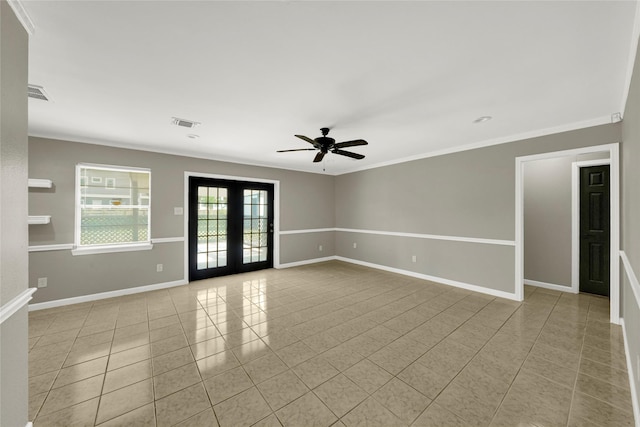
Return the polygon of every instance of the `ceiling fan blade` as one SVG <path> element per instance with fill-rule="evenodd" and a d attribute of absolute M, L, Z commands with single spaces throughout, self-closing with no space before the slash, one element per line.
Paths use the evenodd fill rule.
<path fill-rule="evenodd" d="M 332 151 L 333 153 L 349 157 L 356 159 L 361 159 L 365 158 L 365 156 L 360 154 L 342 150 L 338 149 L 336 149 Z"/>
<path fill-rule="evenodd" d="M 308 142 L 313 145 L 316 146 L 317 143 L 314 140 L 303 135 L 294 135 L 297 137 L 307 142 Z"/>
<path fill-rule="evenodd" d="M 306 149 L 295 149 L 281 150 L 276 151 L 278 152 L 285 152 L 302 151 L 316 151 L 316 149 L 314 148 L 310 148 Z"/>
<path fill-rule="evenodd" d="M 317 153 L 313 161 L 314 162 L 318 162 L 322 161 L 322 160 L 326 153 L 325 153 L 321 151 Z"/>
<path fill-rule="evenodd" d="M 355 146 L 368 145 L 368 142 L 364 140 L 360 139 L 356 140 L 354 140 L 337 143 L 334 146 L 334 148 L 338 148 L 336 149 L 342 148 Z"/>

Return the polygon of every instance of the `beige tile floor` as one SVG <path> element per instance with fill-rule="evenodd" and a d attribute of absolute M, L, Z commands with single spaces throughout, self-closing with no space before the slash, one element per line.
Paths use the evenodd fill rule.
<path fill-rule="evenodd" d="M 633 417 L 621 328 L 608 323 L 608 300 L 600 297 L 567 294 L 527 287 L 524 304 L 344 263 L 331 262 L 283 270 L 269 270 L 196 282 L 187 286 L 29 313 L 30 418 L 39 426 L 250 426 L 350 426 L 354 425 L 387 426 L 633 426 Z"/>

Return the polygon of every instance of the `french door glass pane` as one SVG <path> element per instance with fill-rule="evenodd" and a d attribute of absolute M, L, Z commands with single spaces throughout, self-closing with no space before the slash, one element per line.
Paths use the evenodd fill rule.
<path fill-rule="evenodd" d="M 210 268 L 223 267 L 227 265 L 227 243 L 226 239 L 227 231 L 227 223 L 226 219 L 227 209 L 227 189 L 219 187 L 198 186 L 197 192 L 198 196 L 198 232 L 197 255 L 197 269 L 201 270 Z"/>
<path fill-rule="evenodd" d="M 227 251 L 223 250 L 217 252 L 217 259 L 218 267 L 223 267 L 227 265 Z"/>
<path fill-rule="evenodd" d="M 267 242 L 268 200 L 267 191 L 263 190 L 259 190 L 245 189 L 243 196 L 244 201 L 243 242 L 243 264 L 264 261 L 267 259 Z"/>
<path fill-rule="evenodd" d="M 199 270 L 208 268 L 207 267 L 207 254 L 205 253 L 198 253 L 197 256 L 197 269 Z"/>

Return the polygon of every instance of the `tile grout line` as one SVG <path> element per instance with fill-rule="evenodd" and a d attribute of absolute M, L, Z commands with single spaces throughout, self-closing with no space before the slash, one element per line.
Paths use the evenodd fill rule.
<path fill-rule="evenodd" d="M 562 296 L 560 295 L 557 299 L 549 313 L 536 338 L 531 348 L 532 349 L 538 341 L 553 312 L 556 308 Z M 526 358 L 521 365 L 513 379 L 498 408 L 492 419 L 493 420 L 497 414 L 504 401 L 508 392 L 512 387 L 518 374 L 520 373 L 524 364 L 530 355 L 531 351 L 529 351 Z M 560 386 L 567 388 L 569 388 L 563 385 L 532 371 L 531 373 L 534 375 L 544 379 Z M 570 416 L 571 405 L 571 401 L 570 405 L 567 422 L 567 424 Z M 582 346 L 581 348 L 580 354 L 582 351 Z M 577 380 L 577 374 L 576 376 L 576 382 Z M 584 336 L 583 339 L 584 342 Z M 575 387 L 575 381 L 574 384 Z"/>
<path fill-rule="evenodd" d="M 589 317 L 589 313 L 591 305 L 591 300 L 589 300 L 589 304 L 587 310 L 587 315 L 585 321 L 585 325 L 583 329 L 584 334 L 582 340 L 580 350 L 580 354 L 578 362 L 578 366 L 574 383 L 572 388 L 571 401 L 569 405 L 569 408 L 566 425 L 568 426 L 571 419 L 571 414 L 573 409 L 573 405 L 575 400 L 576 391 L 579 375 L 580 377 L 580 367 L 582 363 L 583 352 L 584 348 L 584 344 L 586 336 L 586 331 Z"/>
<path fill-rule="evenodd" d="M 152 393 L 154 416 L 154 421 L 157 426 L 158 423 L 158 414 L 155 396 L 155 385 L 153 380 L 154 374 L 153 356 L 152 352 L 151 331 L 151 319 L 149 319 L 149 312 L 148 301 L 145 297 L 145 305 L 147 313 L 147 329 L 149 337 L 149 355 L 151 374 L 151 381 Z"/>
<path fill-rule="evenodd" d="M 583 372 L 580 372 L 580 367 L 583 358 L 590 361 L 595 363 L 602 364 L 601 362 L 595 361 L 583 356 L 583 353 L 586 342 L 589 317 L 591 310 L 591 305 L 593 301 L 590 300 L 587 315 L 587 319 L 585 323 L 584 332 L 583 342 L 581 347 L 579 363 L 578 364 L 578 371 L 576 375 L 576 380 L 574 384 L 574 390 L 573 388 L 572 398 L 570 406 L 570 410 L 572 409 L 574 398 L 577 391 L 577 384 L 578 378 L 581 374 L 588 377 L 596 379 L 598 381 L 604 382 L 614 387 L 620 387 L 608 381 L 600 378 L 598 378 Z M 586 395 L 607 405 L 629 413 L 632 417 L 634 416 L 632 407 L 630 411 L 621 407 L 617 405 L 606 401 L 597 396 L 595 396 L 587 392 L 581 392 Z M 615 369 L 617 368 L 609 367 L 611 369 Z"/>
<path fill-rule="evenodd" d="M 109 354 L 108 352 L 107 362 L 104 369 L 104 375 L 98 398 L 98 404 L 96 409 L 96 413 L 94 419 L 94 425 L 97 425 L 98 417 L 100 410 L 104 388 L 106 380 L 106 376 L 110 358 L 111 356 L 111 350 L 113 346 L 113 342 L 115 338 L 115 326 L 117 326 L 117 320 L 115 321 L 114 328 L 112 338 L 109 348 Z M 120 311 L 120 307 L 118 305 L 118 312 Z M 92 305 L 93 310 L 94 305 Z M 116 318 L 117 319 L 117 315 Z"/>
<path fill-rule="evenodd" d="M 627 412 L 631 415 L 633 416 L 632 407 L 631 410 L 623 408 L 620 406 L 606 401 L 597 396 L 593 396 L 593 395 L 587 392 L 580 392 L 586 395 L 607 405 L 612 406 L 620 410 Z M 582 375 L 596 380 L 601 382 L 605 382 L 612 386 L 618 388 L 622 388 L 618 386 L 609 382 L 585 373 L 583 371 Z M 591 360 L 589 359 L 587 358 L 587 360 Z M 600 362 L 595 362 L 598 363 Z"/>
<path fill-rule="evenodd" d="M 98 417 L 100 410 L 100 406 L 102 402 L 102 398 L 104 394 L 104 388 L 108 371 L 109 362 L 111 359 L 112 352 L 111 351 L 113 348 L 113 343 L 115 340 L 115 332 L 118 328 L 117 327 L 117 315 L 116 320 L 114 325 L 113 334 L 106 365 L 105 364 L 105 369 L 103 381 L 97 407 L 95 416 L 94 421 L 94 426 L 97 425 Z M 134 410 L 139 408 L 135 408 L 131 410 L 104 421 L 105 422 L 109 421 Z M 123 388 L 123 387 L 111 391 L 114 392 Z M 118 314 L 121 308 L 119 304 L 118 309 Z M 145 380 L 141 380 L 141 381 L 129 385 L 136 384 Z M 148 326 L 148 316 L 147 318 L 147 328 Z M 95 303 L 92 307 L 92 310 L 95 305 Z M 112 372 L 116 370 L 114 369 Z M 130 385 L 124 386 L 126 387 Z"/>
<path fill-rule="evenodd" d="M 533 348 L 538 341 L 539 338 L 550 317 L 558 303 L 560 296 L 558 296 L 547 316 L 538 333 L 526 356 L 520 365 L 509 385 L 505 393 L 502 397 L 491 419 L 490 424 L 493 422 L 503 404 L 505 399 L 509 392 L 511 390 L 516 379 L 520 373 Z M 520 308 L 526 305 L 526 301 L 522 301 Z"/>
<path fill-rule="evenodd" d="M 213 405 L 211 402 L 211 398 L 207 389 L 204 385 L 204 380 L 201 373 L 198 367 L 198 362 L 192 348 L 183 325 L 178 308 L 173 297 L 170 292 L 168 292 L 171 303 L 176 312 L 176 317 L 178 318 L 178 322 L 183 335 L 192 358 L 201 383 L 208 400 L 209 400 L 209 406 L 218 425 L 220 425 L 217 414 L 213 409 Z M 158 421 L 158 409 L 156 403 L 158 399 L 156 399 L 155 390 L 155 383 L 154 379 L 155 377 L 153 363 L 153 354 L 151 354 L 151 371 L 152 373 L 151 380 L 153 388 L 153 406 L 155 410 L 156 420 L 156 425 Z M 195 384 L 191 384 L 179 390 L 175 390 L 175 391 L 165 396 L 160 398 L 163 399 L 188 388 L 193 386 Z M 206 411 L 206 409 L 196 413 L 189 416 L 183 420 L 179 420 L 176 424 L 178 424 L 202 412 Z M 209 314 L 205 309 L 206 316 L 216 329 L 220 334 L 220 332 L 213 322 L 213 320 L 209 318 Z M 204 309 L 204 307 L 198 298 L 196 298 L 197 303 Z M 179 369 L 179 367 L 173 369 Z M 170 370 L 166 372 L 172 372 Z M 168 352 L 167 354 L 172 352 Z"/>

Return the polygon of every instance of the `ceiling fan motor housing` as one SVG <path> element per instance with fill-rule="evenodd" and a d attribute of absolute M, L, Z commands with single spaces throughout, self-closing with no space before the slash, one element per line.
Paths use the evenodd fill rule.
<path fill-rule="evenodd" d="M 318 143 L 322 151 L 325 152 L 335 144 L 335 139 L 329 137 L 323 136 L 321 137 L 315 138 L 316 143 Z"/>

